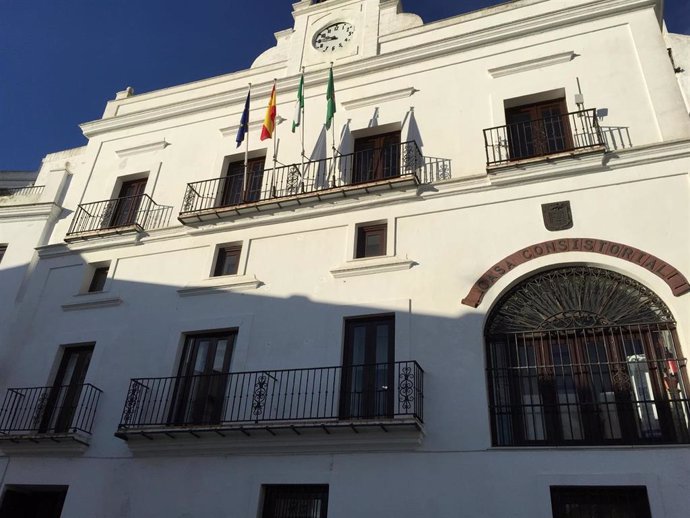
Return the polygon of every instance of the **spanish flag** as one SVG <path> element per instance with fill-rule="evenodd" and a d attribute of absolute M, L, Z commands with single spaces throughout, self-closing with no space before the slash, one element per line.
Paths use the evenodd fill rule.
<path fill-rule="evenodd" d="M 268 105 L 264 121 L 260 138 L 261 141 L 272 138 L 273 133 L 275 128 L 275 120 L 277 111 L 276 106 L 276 86 L 274 81 L 274 84 Z"/>

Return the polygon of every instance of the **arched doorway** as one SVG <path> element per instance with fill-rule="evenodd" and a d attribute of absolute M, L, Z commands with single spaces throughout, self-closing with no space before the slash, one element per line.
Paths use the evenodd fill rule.
<path fill-rule="evenodd" d="M 495 446 L 679 443 L 690 443 L 686 361 L 681 357 L 675 322 L 669 310 L 656 294 L 636 281 L 611 271 L 587 266 L 569 266 L 542 272 L 521 282 L 504 295 L 491 311 L 485 329 L 488 377 L 493 440 Z"/>

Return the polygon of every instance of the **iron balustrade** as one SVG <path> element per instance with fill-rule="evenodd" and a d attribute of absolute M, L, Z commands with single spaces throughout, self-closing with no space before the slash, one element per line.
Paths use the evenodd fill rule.
<path fill-rule="evenodd" d="M 328 190 L 411 177 L 418 183 L 425 184 L 451 177 L 450 160 L 423 156 L 415 141 L 410 141 L 385 148 L 365 150 L 320 160 L 313 160 L 298 164 L 285 165 L 274 168 L 248 172 L 247 187 L 244 191 L 242 175 L 233 175 L 188 184 L 182 206 L 181 215 L 207 210 L 310 194 Z"/>
<path fill-rule="evenodd" d="M 75 214 L 68 232 L 67 237 L 91 232 L 115 230 L 127 227 L 134 227 L 139 231 L 159 228 L 169 223 L 172 207 L 159 205 L 154 202 L 148 195 L 144 194 L 82 204 L 80 204 Z"/>
<path fill-rule="evenodd" d="M 201 427 L 222 425 L 309 421 L 324 422 L 341 419 L 356 420 L 379 420 L 408 417 L 423 421 L 423 371 L 416 361 L 401 362 L 366 365 L 245 372 L 177 377 L 132 379 L 119 426 L 121 432 L 134 429 L 177 427 Z"/>
<path fill-rule="evenodd" d="M 599 125 L 595 109 L 588 109 L 530 121 L 515 123 L 483 130 L 484 135 L 487 163 L 488 167 L 530 158 L 543 157 L 555 154 L 583 150 L 604 148 L 605 140 Z"/>
<path fill-rule="evenodd" d="M 97 407 L 102 391 L 91 384 L 46 387 L 14 388 L 8 388 L 0 413 L 0 435 L 21 434 L 51 434 L 79 432 L 90 435 Z"/>
<path fill-rule="evenodd" d="M 25 197 L 36 196 L 41 195 L 44 189 L 44 186 L 28 186 L 24 187 L 0 187 L 0 197 Z"/>

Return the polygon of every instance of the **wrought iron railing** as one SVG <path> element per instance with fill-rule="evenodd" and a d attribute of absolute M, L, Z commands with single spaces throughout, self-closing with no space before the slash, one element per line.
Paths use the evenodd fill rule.
<path fill-rule="evenodd" d="M 130 385 L 119 427 L 120 432 L 134 429 L 176 427 L 199 427 L 224 425 L 261 423 L 348 420 L 377 420 L 410 417 L 422 422 L 423 414 L 423 369 L 414 361 L 369 365 L 246 372 L 178 377 L 133 379 Z"/>
<path fill-rule="evenodd" d="M 39 196 L 44 191 L 44 186 L 27 186 L 25 187 L 0 187 L 0 197 L 22 197 Z"/>
<path fill-rule="evenodd" d="M 13 388 L 8 388 L 0 413 L 0 435 L 19 434 L 47 434 L 80 432 L 86 434 L 90 434 L 100 396 L 103 391 L 90 384 L 47 387 Z"/>
<path fill-rule="evenodd" d="M 492 417 L 494 442 L 497 446 L 669 444 L 690 444 L 690 403 L 686 391 L 686 359 L 648 359 L 645 354 L 631 354 L 622 361 L 606 361 L 606 346 L 595 342 L 594 334 L 583 340 L 583 346 L 575 349 L 566 345 L 576 336 L 560 332 L 561 341 L 550 347 L 546 332 L 539 336 L 531 332 L 517 338 L 523 345 L 492 343 L 488 372 L 490 388 L 490 410 Z M 574 358 L 582 352 L 584 358 Z"/>
<path fill-rule="evenodd" d="M 257 172 L 250 172 L 245 190 L 243 179 L 240 175 L 236 175 L 197 182 L 189 183 L 182 203 L 181 216 L 205 210 L 310 194 L 349 186 L 362 185 L 402 178 L 412 178 L 422 185 L 451 177 L 450 160 L 423 156 L 416 143 L 411 141 L 384 148 L 361 151 L 329 158 L 282 166 Z"/>
<path fill-rule="evenodd" d="M 604 148 L 605 140 L 600 129 L 595 109 L 588 109 L 545 118 L 510 124 L 484 130 L 484 135 L 487 163 L 488 167 L 524 159 L 549 156 L 560 153 L 591 149 Z"/>
<path fill-rule="evenodd" d="M 163 227 L 169 223 L 172 207 L 159 205 L 154 202 L 149 196 L 144 194 L 89 203 L 80 204 L 75 214 L 67 234 L 67 237 L 99 231 L 115 230 L 127 227 L 135 227 L 139 230 L 148 230 Z"/>

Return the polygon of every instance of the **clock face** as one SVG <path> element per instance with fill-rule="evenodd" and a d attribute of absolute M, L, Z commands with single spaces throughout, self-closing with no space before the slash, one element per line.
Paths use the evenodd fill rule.
<path fill-rule="evenodd" d="M 325 53 L 332 52 L 343 49 L 351 40 L 354 33 L 354 26 L 345 22 L 338 22 L 323 29 L 316 34 L 313 43 L 314 47 L 318 50 Z"/>

